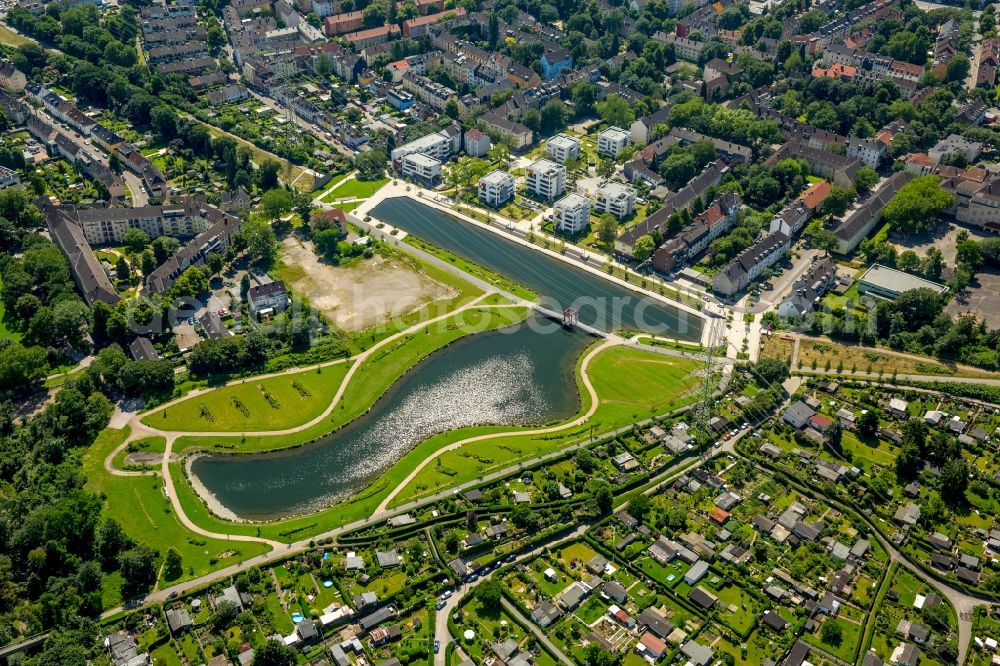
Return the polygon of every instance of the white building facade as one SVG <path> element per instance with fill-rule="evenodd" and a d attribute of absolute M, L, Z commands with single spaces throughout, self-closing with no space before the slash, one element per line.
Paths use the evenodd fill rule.
<path fill-rule="evenodd" d="M 565 190 L 566 171 L 564 166 L 545 159 L 540 159 L 528 166 L 526 170 L 526 187 L 528 191 L 542 198 L 550 200 L 560 196 Z"/>
<path fill-rule="evenodd" d="M 554 206 L 557 219 L 556 226 L 558 230 L 571 235 L 577 234 L 588 226 L 591 206 L 591 202 L 587 198 L 575 193 L 571 193 L 558 201 Z"/>
<path fill-rule="evenodd" d="M 596 207 L 599 212 L 607 212 L 619 219 L 627 217 L 634 212 L 637 195 L 637 191 L 633 187 L 615 182 L 610 182 L 598 188 Z"/>
<path fill-rule="evenodd" d="M 612 126 L 601 132 L 598 138 L 598 154 L 610 157 L 617 157 L 625 147 L 631 143 L 631 138 L 629 132 L 619 127 Z"/>
<path fill-rule="evenodd" d="M 500 207 L 514 196 L 515 182 L 514 177 L 504 171 L 496 170 L 478 180 L 478 195 L 481 202 L 493 207 Z"/>
<path fill-rule="evenodd" d="M 565 164 L 568 159 L 579 159 L 581 145 L 580 141 L 572 137 L 563 134 L 559 134 L 546 141 L 546 153 L 549 158 L 561 164 Z"/>

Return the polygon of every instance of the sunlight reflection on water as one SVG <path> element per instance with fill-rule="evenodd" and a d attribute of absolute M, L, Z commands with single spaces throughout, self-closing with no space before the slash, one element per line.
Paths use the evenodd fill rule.
<path fill-rule="evenodd" d="M 191 469 L 222 504 L 240 516 L 257 519 L 316 511 L 348 496 L 387 469 L 419 443 L 436 434 L 475 425 L 533 425 L 568 416 L 577 410 L 578 400 L 573 383 L 573 362 L 588 340 L 584 335 L 561 332 L 548 336 L 523 329 L 508 335 L 480 334 L 431 356 L 429 360 L 415 369 L 366 416 L 310 446 L 283 453 L 242 456 L 215 455 L 195 460 Z"/>

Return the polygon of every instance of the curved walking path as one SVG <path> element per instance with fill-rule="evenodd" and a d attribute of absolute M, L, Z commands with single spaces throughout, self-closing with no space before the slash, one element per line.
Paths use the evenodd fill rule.
<path fill-rule="evenodd" d="M 581 380 L 590 397 L 590 406 L 586 413 L 571 421 L 550 427 L 480 435 L 460 440 L 440 448 L 422 460 L 382 501 L 375 510 L 375 514 L 387 511 L 390 502 L 431 462 L 444 453 L 475 442 L 519 436 L 543 435 L 577 427 L 587 422 L 596 412 L 600 404 L 599 398 L 587 373 L 587 368 L 594 357 L 601 352 L 610 347 L 622 344 L 621 339 L 610 335 L 603 342 L 592 349 L 582 360 L 580 370 Z"/>
<path fill-rule="evenodd" d="M 184 527 L 201 536 L 216 539 L 264 543 L 274 549 L 287 548 L 288 544 L 261 537 L 213 532 L 197 526 L 187 515 L 175 491 L 174 481 L 169 467 L 175 442 L 179 436 L 207 436 L 230 437 L 263 434 L 259 431 L 239 433 L 165 431 L 143 424 L 138 414 L 134 415 L 129 422 L 131 429 L 126 441 L 105 458 L 105 468 L 112 474 L 118 476 L 143 476 L 147 473 L 119 470 L 115 469 L 111 461 L 118 452 L 131 441 L 150 436 L 164 436 L 166 443 L 159 473 L 163 480 L 166 495 L 178 519 Z M 308 422 L 291 428 L 263 433 L 269 435 L 294 434 L 316 425 L 329 416 L 342 398 L 347 387 L 358 368 L 375 352 L 406 335 L 470 309 L 479 308 L 492 308 L 499 309 L 525 307 L 518 303 L 494 305 L 485 305 L 481 303 L 495 292 L 486 292 L 457 309 L 414 325 L 385 338 L 370 348 L 347 360 L 353 362 L 325 411 Z M 284 370 L 269 376 L 277 376 L 309 369 L 308 368 Z M 342 359 L 320 365 L 327 365 L 346 361 Z M 176 400 L 158 408 L 163 409 Z M 588 390 L 593 391 L 588 379 Z"/>
<path fill-rule="evenodd" d="M 272 377 L 303 372 L 337 363 L 350 362 L 351 366 L 326 409 L 321 413 L 309 421 L 290 428 L 265 431 L 258 430 L 248 431 L 167 431 L 143 424 L 136 414 L 129 423 L 138 422 L 148 430 L 156 434 L 168 436 L 168 449 L 172 442 L 170 438 L 175 439 L 179 436 L 204 437 L 239 437 L 265 435 L 276 436 L 298 433 L 320 423 L 330 415 L 341 399 L 348 385 L 360 366 L 374 353 L 397 340 L 423 328 L 453 317 L 467 310 L 479 308 L 491 308 L 496 309 L 524 307 L 518 304 L 480 305 L 492 293 L 484 293 L 471 301 L 449 312 L 416 324 L 383 339 L 371 347 L 348 359 L 343 359 L 318 365 L 292 369 L 270 375 L 253 376 L 253 381 L 260 381 Z M 142 416 L 154 414 L 178 402 L 197 395 L 193 393 L 166 404 Z M 209 392 L 216 389 L 204 389 L 201 394 Z"/>

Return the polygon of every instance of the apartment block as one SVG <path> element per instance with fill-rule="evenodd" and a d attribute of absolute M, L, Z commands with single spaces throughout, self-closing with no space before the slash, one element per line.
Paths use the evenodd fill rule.
<path fill-rule="evenodd" d="M 568 159 L 579 159 L 581 144 L 578 139 L 563 134 L 559 134 L 546 141 L 546 155 L 553 160 L 561 164 L 565 164 Z"/>
<path fill-rule="evenodd" d="M 607 212 L 620 220 L 634 213 L 637 194 L 636 190 L 630 186 L 615 182 L 609 182 L 598 188 L 596 207 L 599 212 Z"/>
<path fill-rule="evenodd" d="M 442 164 L 439 160 L 422 153 L 415 153 L 403 157 L 401 163 L 401 172 L 404 177 L 411 178 L 421 183 L 427 187 L 434 187 L 439 182 L 442 168 Z"/>
<path fill-rule="evenodd" d="M 598 138 L 598 154 L 614 158 L 618 156 L 624 148 L 631 143 L 631 138 L 629 132 L 619 127 L 612 126 L 601 132 Z"/>
<path fill-rule="evenodd" d="M 490 206 L 499 207 L 514 196 L 515 179 L 509 174 L 500 170 L 496 170 L 479 179 L 478 184 L 478 195 L 480 201 Z"/>
<path fill-rule="evenodd" d="M 554 206 L 557 222 L 556 226 L 558 230 L 571 235 L 577 234 L 588 226 L 591 206 L 591 202 L 586 198 L 576 193 L 571 193 L 559 200 Z"/>
<path fill-rule="evenodd" d="M 528 191 L 540 197 L 551 200 L 561 195 L 565 189 L 566 171 L 564 166 L 545 159 L 540 159 L 528 166 L 526 170 L 526 186 Z"/>

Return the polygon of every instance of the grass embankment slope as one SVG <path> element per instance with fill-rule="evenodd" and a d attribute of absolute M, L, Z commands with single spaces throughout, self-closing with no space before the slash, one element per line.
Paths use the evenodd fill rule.
<path fill-rule="evenodd" d="M 371 197 L 382 187 L 389 182 L 389 178 L 381 178 L 373 180 L 359 180 L 352 177 L 323 196 L 322 201 L 331 204 L 335 203 L 337 199 L 363 199 Z"/>
<path fill-rule="evenodd" d="M 223 433 L 209 437 L 194 436 L 179 438 L 173 451 L 182 452 L 193 448 L 214 449 L 223 448 L 239 452 L 252 452 L 273 450 L 300 445 L 339 428 L 365 412 L 399 377 L 432 352 L 460 338 L 473 333 L 500 328 L 522 321 L 528 314 L 527 309 L 518 307 L 503 308 L 471 308 L 444 320 L 430 324 L 422 329 L 408 333 L 378 349 L 362 363 L 349 383 L 339 406 L 317 424 L 296 433 L 271 436 L 265 435 L 241 437 L 237 443 Z M 301 424 L 309 419 L 300 419 Z M 224 443 L 220 438 L 228 438 Z"/>
<path fill-rule="evenodd" d="M 701 380 L 693 374 L 703 365 L 699 361 L 661 355 L 653 352 L 620 346 L 601 351 L 590 363 L 588 373 L 598 397 L 598 406 L 594 415 L 584 425 L 548 434 L 505 437 L 474 442 L 440 455 L 435 463 L 427 467 L 393 499 L 392 505 L 399 505 L 455 485 L 473 480 L 486 473 L 525 459 L 547 454 L 562 448 L 585 441 L 591 434 L 598 435 L 683 406 L 692 401 Z M 467 429 L 437 436 L 417 448 L 421 455 L 463 438 L 492 431 L 483 428 L 481 433 Z M 579 416 L 590 409 L 589 395 L 583 391 Z M 577 374 L 579 383 L 580 363 L 578 361 Z"/>
<path fill-rule="evenodd" d="M 165 431 L 215 432 L 268 431 L 288 429 L 310 421 L 319 415 L 327 408 L 348 371 L 349 361 L 323 367 L 261 380 L 251 377 L 215 390 L 211 390 L 149 414 L 142 419 L 143 424 Z"/>
<path fill-rule="evenodd" d="M 209 573 L 219 567 L 236 563 L 268 551 L 269 547 L 263 544 L 210 539 L 205 539 L 191 532 L 181 524 L 164 494 L 162 478 L 155 474 L 123 477 L 110 475 L 103 467 L 104 459 L 127 438 L 129 432 L 127 428 L 122 430 L 106 429 L 83 455 L 83 468 L 87 480 L 86 489 L 104 496 L 104 515 L 117 521 L 132 540 L 157 550 L 162 557 L 170 547 L 176 548 L 183 557 L 183 572 L 180 578 L 172 582 L 190 579 Z M 105 602 L 116 602 L 115 590 L 105 589 Z M 109 584 L 114 584 L 114 577 L 109 577 Z"/>
<path fill-rule="evenodd" d="M 501 328 L 524 319 L 529 314 L 526 308 L 513 307 L 492 309 L 471 309 L 458 314 L 455 318 L 435 323 L 420 331 L 402 337 L 377 352 L 360 367 L 348 386 L 340 406 L 318 424 L 293 435 L 249 437 L 240 439 L 229 451 L 261 451 L 296 445 L 335 430 L 361 415 L 403 374 L 421 360 L 447 344 L 472 333 Z M 176 490 L 188 517 L 202 527 L 213 531 L 262 536 L 279 540 L 291 541 L 370 516 L 389 492 L 402 482 L 418 462 L 434 450 L 426 443 L 419 446 L 351 500 L 312 515 L 261 525 L 232 523 L 212 516 L 190 486 L 179 463 L 171 464 Z M 220 441 L 221 435 L 210 437 L 183 437 L 176 442 L 175 451 L 196 448 L 212 450 Z"/>
<path fill-rule="evenodd" d="M 451 264 L 462 271 L 492 285 L 498 289 L 506 292 L 524 300 L 533 302 L 537 300 L 536 294 L 499 273 L 446 251 L 413 235 L 407 235 L 403 240 L 407 244 L 432 255 Z"/>

